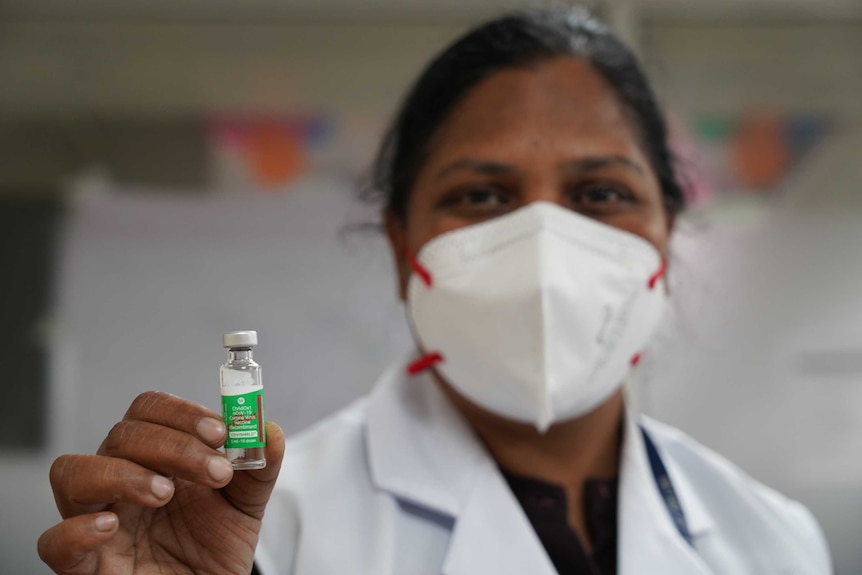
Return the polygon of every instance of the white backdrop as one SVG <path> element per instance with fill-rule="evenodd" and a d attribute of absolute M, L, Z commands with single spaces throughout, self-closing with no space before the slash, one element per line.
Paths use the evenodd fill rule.
<path fill-rule="evenodd" d="M 389 253 L 381 231 L 360 228 L 377 220 L 372 210 L 360 204 L 341 181 L 315 178 L 282 195 L 217 196 L 203 199 L 136 194 L 128 191 L 83 202 L 72 220 L 60 282 L 57 351 L 54 378 L 58 401 L 56 439 L 61 450 L 93 450 L 136 394 L 149 389 L 165 390 L 217 408 L 219 404 L 217 370 L 226 357 L 220 338 L 223 331 L 257 329 L 260 342 L 255 354 L 263 369 L 268 418 L 280 423 L 287 433 L 299 430 L 368 390 L 385 364 L 409 345 L 410 339 L 396 293 Z"/>

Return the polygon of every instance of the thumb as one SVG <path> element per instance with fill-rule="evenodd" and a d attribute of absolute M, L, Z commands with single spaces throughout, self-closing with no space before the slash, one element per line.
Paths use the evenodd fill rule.
<path fill-rule="evenodd" d="M 258 470 L 252 470 L 236 471 L 231 481 L 222 491 L 224 496 L 236 507 L 244 513 L 259 520 L 263 517 L 264 511 L 279 473 L 285 448 L 284 435 L 280 427 L 272 422 L 266 422 L 266 438 L 267 444 L 265 448 L 266 467 Z"/>

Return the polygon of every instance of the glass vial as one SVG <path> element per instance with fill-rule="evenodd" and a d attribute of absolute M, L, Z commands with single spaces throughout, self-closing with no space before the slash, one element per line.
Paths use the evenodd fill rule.
<path fill-rule="evenodd" d="M 225 452 L 234 469 L 261 469 L 267 465 L 264 454 L 265 440 L 265 432 L 263 402 L 263 390 L 260 365 L 253 360 L 253 349 L 257 344 L 257 333 L 253 331 L 235 331 L 223 334 L 223 345 L 228 351 L 228 361 L 220 369 L 221 392 L 224 422 L 227 428 L 227 439 L 225 445 Z"/>

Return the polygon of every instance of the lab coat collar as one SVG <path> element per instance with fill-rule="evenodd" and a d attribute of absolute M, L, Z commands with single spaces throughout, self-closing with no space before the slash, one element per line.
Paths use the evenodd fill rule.
<path fill-rule="evenodd" d="M 368 407 L 368 450 L 372 479 L 378 487 L 409 503 L 455 520 L 443 572 L 449 575 L 474 575 L 478 573 L 530 573 L 534 575 L 553 575 L 555 571 L 539 539 L 496 465 L 466 422 L 447 399 L 428 373 L 408 378 L 405 372 L 406 360 L 396 364 L 385 374 L 372 393 Z M 672 521 L 652 475 L 639 427 L 634 417 L 627 417 L 621 457 L 619 492 L 619 575 L 661 573 L 665 575 L 707 575 L 711 572 L 690 545 L 681 537 Z M 713 521 L 677 467 L 665 459 L 665 463 L 696 541 L 706 535 Z"/>
<path fill-rule="evenodd" d="M 455 520 L 442 572 L 447 575 L 475 575 L 479 573 L 529 573 L 533 575 L 555 575 L 555 570 L 530 523 L 494 462 L 466 422 L 447 399 L 428 373 L 408 378 L 404 372 L 405 361 L 387 373 L 372 393 L 368 408 L 368 448 L 372 478 L 377 486 L 413 504 Z"/>
<path fill-rule="evenodd" d="M 413 503 L 456 518 L 468 495 L 474 473 L 480 460 L 488 458 L 481 444 L 467 424 L 444 395 L 428 372 L 410 377 L 404 371 L 409 359 L 395 364 L 385 373 L 372 392 L 368 407 L 368 448 L 372 478 L 377 486 Z"/>

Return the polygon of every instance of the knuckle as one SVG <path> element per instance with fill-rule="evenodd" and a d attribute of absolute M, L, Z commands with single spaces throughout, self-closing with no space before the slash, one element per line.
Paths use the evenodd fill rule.
<path fill-rule="evenodd" d="M 49 480 L 53 490 L 56 492 L 58 487 L 67 477 L 70 465 L 72 462 L 75 456 L 66 454 L 68 455 L 61 455 L 54 460 L 49 471 Z"/>
<path fill-rule="evenodd" d="M 54 569 L 57 565 L 58 561 L 58 555 L 63 546 L 62 544 L 57 544 L 58 532 L 63 524 L 61 523 L 45 531 L 39 538 L 37 542 L 37 551 L 38 555 L 42 561 Z"/>
<path fill-rule="evenodd" d="M 134 399 L 127 412 L 127 417 L 135 418 L 136 415 L 150 413 L 160 400 L 168 396 L 167 394 L 156 391 L 147 391 L 140 394 Z"/>
<path fill-rule="evenodd" d="M 200 442 L 193 437 L 185 435 L 176 442 L 174 446 L 174 451 L 178 459 L 182 461 L 189 461 L 202 459 L 201 448 Z"/>
<path fill-rule="evenodd" d="M 70 524 L 68 520 L 56 525 L 44 532 L 37 542 L 37 553 L 41 560 L 45 563 L 56 573 L 95 573 L 94 556 L 80 547 L 82 542 L 78 526 Z"/>
<path fill-rule="evenodd" d="M 104 469 L 101 471 L 100 478 L 103 485 L 104 485 L 106 498 L 116 503 L 121 500 L 124 491 L 130 488 L 135 478 L 128 473 L 126 460 L 112 458 L 105 463 Z"/>
<path fill-rule="evenodd" d="M 42 561 L 50 565 L 52 560 L 51 546 L 50 542 L 51 536 L 51 529 L 42 533 L 37 542 L 37 553 Z"/>
<path fill-rule="evenodd" d="M 128 446 L 129 442 L 133 439 L 135 426 L 131 423 L 125 420 L 116 423 L 111 429 L 100 447 L 99 452 L 105 454 L 115 453 L 120 449 Z"/>

